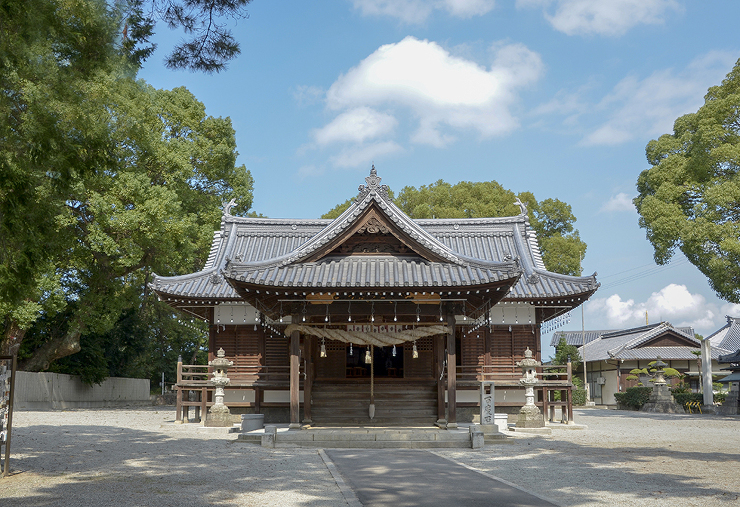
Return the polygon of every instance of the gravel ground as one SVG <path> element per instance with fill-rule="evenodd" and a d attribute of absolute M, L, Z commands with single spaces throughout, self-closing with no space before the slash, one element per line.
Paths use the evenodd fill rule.
<path fill-rule="evenodd" d="M 438 454 L 511 482 L 566 506 L 620 506 L 628 507 L 666 505 L 711 507 L 740 506 L 740 418 L 709 415 L 672 415 L 596 409 L 575 410 L 575 423 L 587 425 L 587 430 L 554 429 L 551 437 L 518 436 L 509 440 L 509 445 L 487 446 L 480 452 L 443 451 Z"/>
<path fill-rule="evenodd" d="M 83 410 L 48 412 L 15 411 L 10 476 L 0 480 L 0 505 L 27 506 L 193 506 L 210 505 L 243 506 L 343 506 L 348 504 L 316 449 L 264 449 L 258 446 L 234 442 L 236 435 L 194 424 L 174 425 L 174 408 Z M 660 415 L 591 409 L 576 411 L 576 423 L 588 425 L 588 430 L 554 429 L 552 437 L 512 434 L 505 444 L 488 445 L 482 450 L 435 450 L 436 453 L 515 484 L 564 505 L 642 506 L 647 505 L 727 506 L 740 504 L 740 418 L 708 415 Z"/>

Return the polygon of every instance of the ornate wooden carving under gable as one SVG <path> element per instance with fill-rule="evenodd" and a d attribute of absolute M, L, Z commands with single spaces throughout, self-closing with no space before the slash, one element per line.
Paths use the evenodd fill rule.
<path fill-rule="evenodd" d="M 413 239 L 409 238 L 375 205 L 371 205 L 362 216 L 358 217 L 355 223 L 336 239 L 305 260 L 310 261 L 315 261 L 327 255 L 416 255 L 430 260 L 441 261 L 434 253 L 420 247 Z"/>
<path fill-rule="evenodd" d="M 374 213 L 367 220 L 357 231 L 356 234 L 362 234 L 366 233 L 371 234 L 390 234 L 390 230 L 386 224 L 380 220 L 378 218 Z"/>

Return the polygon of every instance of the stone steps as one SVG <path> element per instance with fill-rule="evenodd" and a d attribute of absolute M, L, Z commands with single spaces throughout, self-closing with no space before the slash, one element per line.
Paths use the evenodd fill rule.
<path fill-rule="evenodd" d="M 462 428 L 455 430 L 408 428 L 400 429 L 348 428 L 338 429 L 324 428 L 312 429 L 277 432 L 275 438 L 275 447 L 282 447 L 349 448 L 471 448 L 471 437 L 468 428 Z M 238 434 L 238 441 L 247 443 L 262 444 L 263 431 Z"/>
<path fill-rule="evenodd" d="M 312 419 L 315 424 L 328 425 L 366 424 L 385 425 L 398 424 L 407 425 L 432 425 L 437 419 L 437 397 L 436 387 L 428 385 L 381 384 L 374 387 L 375 409 L 375 417 L 371 420 L 369 416 L 370 395 L 368 384 L 316 384 L 312 392 Z"/>

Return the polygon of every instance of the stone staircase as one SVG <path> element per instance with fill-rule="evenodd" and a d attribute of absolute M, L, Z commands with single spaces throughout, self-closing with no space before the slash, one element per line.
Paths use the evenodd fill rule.
<path fill-rule="evenodd" d="M 314 384 L 312 395 L 312 418 L 314 426 L 346 426 L 351 425 L 374 426 L 431 426 L 437 421 L 437 389 L 435 383 L 376 383 L 374 388 L 375 396 L 375 416 L 371 421 L 369 414 L 370 387 L 369 383 L 350 383 Z"/>
<path fill-rule="evenodd" d="M 425 448 L 472 448 L 471 435 L 467 427 L 453 430 L 448 430 L 436 428 L 312 428 L 288 431 L 286 427 L 277 431 L 270 447 L 303 447 L 326 448 L 354 448 L 389 449 L 408 448 L 416 449 Z M 262 440 L 265 433 L 264 429 L 245 433 L 239 433 L 237 441 L 266 446 Z"/>

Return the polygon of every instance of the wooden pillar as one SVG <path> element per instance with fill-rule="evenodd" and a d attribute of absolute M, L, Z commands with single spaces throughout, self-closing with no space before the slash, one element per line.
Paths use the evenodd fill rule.
<path fill-rule="evenodd" d="M 550 390 L 544 385 L 542 389 L 543 407 L 543 416 L 552 423 L 554 419 L 554 414 L 555 406 L 549 404 Z"/>
<path fill-rule="evenodd" d="M 299 353 L 300 355 L 299 342 L 300 335 L 299 331 L 292 331 L 290 339 L 290 422 L 289 429 L 300 429 L 299 402 Z M 297 322 L 297 318 L 294 318 L 293 322 Z"/>
<path fill-rule="evenodd" d="M 445 411 L 445 390 L 446 386 L 443 380 L 443 374 L 445 343 L 445 337 L 441 335 L 437 335 L 435 338 L 435 378 L 437 382 L 437 414 L 438 419 L 436 424 L 441 427 L 446 426 L 447 423 Z"/>
<path fill-rule="evenodd" d="M 447 397 L 448 401 L 447 406 L 447 428 L 453 429 L 457 428 L 456 407 L 456 353 L 455 332 L 456 326 L 454 313 L 448 310 L 447 321 L 448 326 L 447 343 L 447 366 L 448 370 L 447 387 Z"/>
<path fill-rule="evenodd" d="M 176 390 L 176 419 L 175 423 L 179 424 L 183 422 L 182 417 L 182 411 L 183 393 L 181 385 L 182 379 L 182 357 L 179 355 L 177 365 Z"/>
<path fill-rule="evenodd" d="M 255 386 L 254 391 L 254 398 L 255 396 L 254 409 L 255 413 L 259 414 L 261 411 L 262 394 L 263 392 L 261 388 Z"/>
<path fill-rule="evenodd" d="M 567 366 L 567 379 L 569 386 L 567 390 L 567 405 L 562 408 L 563 412 L 565 412 L 567 408 L 567 423 L 573 423 L 572 395 L 573 383 L 572 384 L 573 376 L 571 357 L 568 357 Z M 566 417 L 563 417 L 565 421 Z"/>
<path fill-rule="evenodd" d="M 313 378 L 313 363 L 314 347 L 313 345 L 316 338 L 307 336 L 305 339 L 305 361 L 304 396 L 304 401 L 303 405 L 304 409 L 304 417 L 303 424 L 312 424 L 311 405 L 311 398 Z"/>
<path fill-rule="evenodd" d="M 568 421 L 569 425 L 574 423 L 573 412 L 573 404 L 572 387 L 568 387 L 570 388 L 567 391 L 567 401 Z"/>

